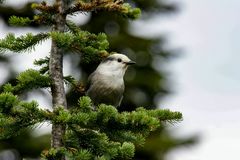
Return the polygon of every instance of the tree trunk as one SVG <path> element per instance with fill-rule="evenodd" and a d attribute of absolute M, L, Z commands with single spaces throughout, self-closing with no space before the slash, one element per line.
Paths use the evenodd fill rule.
<path fill-rule="evenodd" d="M 62 49 L 57 47 L 56 43 L 53 39 L 52 42 L 50 58 L 49 67 L 50 76 L 52 83 L 51 87 L 52 99 L 53 110 L 55 110 L 59 107 L 63 107 L 67 110 L 67 104 L 65 92 L 64 88 L 63 73 L 63 51 Z M 66 19 L 66 15 L 64 13 L 66 6 L 64 0 L 56 0 L 56 2 L 55 2 L 58 7 L 58 14 L 54 17 L 55 19 L 55 23 L 52 28 L 53 31 L 64 32 L 65 28 Z M 63 145 L 62 139 L 64 135 L 66 126 L 58 124 L 53 124 L 52 127 L 52 134 L 51 147 L 56 148 L 62 147 Z M 62 157 L 61 159 L 63 160 L 66 158 Z"/>

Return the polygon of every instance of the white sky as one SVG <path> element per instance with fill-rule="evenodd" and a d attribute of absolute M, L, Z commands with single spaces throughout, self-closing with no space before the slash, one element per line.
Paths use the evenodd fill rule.
<path fill-rule="evenodd" d="M 175 94 L 170 96 L 160 105 L 166 108 L 182 112 L 184 116 L 184 121 L 178 124 L 174 131 L 179 135 L 191 135 L 196 133 L 200 135 L 201 140 L 199 144 L 192 148 L 184 148 L 176 150 L 170 153 L 168 157 L 169 160 L 215 160 L 240 159 L 239 151 L 240 147 L 240 96 L 240 76 L 239 71 L 240 65 L 239 61 L 240 41 L 240 0 L 185 0 L 179 1 L 175 0 L 182 6 L 181 12 L 173 16 L 164 18 L 156 17 L 154 20 L 146 22 L 137 21 L 134 24 L 143 26 L 137 30 L 152 35 L 168 34 L 169 38 L 169 48 L 175 48 L 180 47 L 184 49 L 183 56 L 175 60 L 168 66 L 171 73 L 171 78 L 174 83 Z M 50 46 L 47 42 L 44 48 L 39 48 L 35 49 L 40 53 L 33 56 L 25 55 L 28 62 L 23 62 L 16 56 L 12 61 L 17 64 L 21 62 L 27 65 L 23 68 L 19 67 L 19 71 L 32 67 L 31 62 L 41 53 L 48 53 Z M 0 25 L 1 30 L 0 37 L 3 37 L 8 31 L 4 26 Z M 30 30 L 22 30 L 17 33 L 23 33 Z"/>
<path fill-rule="evenodd" d="M 181 12 L 175 16 L 164 18 L 156 17 L 154 21 L 142 24 L 144 29 L 147 29 L 149 35 L 156 35 L 156 29 L 159 34 L 166 33 L 169 37 L 170 47 L 180 47 L 184 49 L 183 56 L 178 59 L 173 61 L 169 69 L 172 73 L 171 77 L 175 83 L 175 93 L 167 98 L 160 106 L 174 110 L 182 111 L 185 120 L 178 125 L 176 135 L 189 135 L 196 133 L 200 135 L 200 143 L 196 146 L 192 148 L 184 148 L 171 152 L 168 157 L 169 160 L 216 160 L 239 159 L 240 139 L 240 76 L 239 71 L 240 65 L 239 61 L 240 41 L 240 0 L 203 0 L 199 1 L 195 0 L 176 1 L 181 4 L 182 8 Z"/>

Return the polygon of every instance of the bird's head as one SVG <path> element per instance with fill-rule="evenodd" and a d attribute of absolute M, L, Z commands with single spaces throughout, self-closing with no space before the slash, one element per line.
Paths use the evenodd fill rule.
<path fill-rule="evenodd" d="M 114 74 L 122 76 L 124 76 L 125 73 L 129 65 L 135 64 L 135 62 L 129 59 L 126 55 L 116 53 L 109 56 L 101 62 L 97 69 L 99 71 L 103 73 L 109 73 L 107 72 Z"/>

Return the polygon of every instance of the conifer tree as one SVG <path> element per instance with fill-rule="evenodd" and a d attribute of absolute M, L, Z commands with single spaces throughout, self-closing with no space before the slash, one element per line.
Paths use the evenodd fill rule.
<path fill-rule="evenodd" d="M 16 78 L 17 84 L 4 84 L 0 97 L 0 139 L 6 139 L 15 135 L 35 125 L 46 121 L 52 123 L 52 129 L 51 148 L 43 151 L 41 156 L 45 159 L 82 159 L 86 160 L 97 159 L 130 159 L 134 156 L 135 146 L 144 145 L 145 138 L 153 131 L 161 127 L 164 122 L 175 122 L 181 120 L 182 116 L 180 112 L 172 112 L 168 110 L 147 110 L 141 107 L 131 112 L 119 112 L 115 107 L 103 104 L 99 105 L 96 110 L 93 110 L 93 106 L 90 98 L 85 96 L 81 97 L 78 102 L 73 108 L 68 108 L 64 86 L 64 83 L 77 87 L 77 80 L 71 75 L 63 75 L 63 55 L 73 52 L 80 56 L 84 63 L 88 63 L 92 61 L 99 61 L 109 55 L 107 38 L 104 33 L 94 34 L 82 30 L 72 22 L 66 19 L 66 15 L 72 15 L 77 12 L 96 12 L 100 15 L 102 11 L 117 13 L 124 18 L 135 19 L 140 15 L 140 9 L 134 8 L 120 0 L 55 0 L 52 4 L 44 2 L 39 3 L 35 3 L 31 6 L 38 11 L 33 19 L 13 16 L 9 20 L 10 25 L 20 26 L 34 24 L 39 24 L 49 26 L 49 32 L 40 33 L 35 35 L 31 33 L 17 37 L 13 33 L 9 33 L 5 38 L 0 40 L 0 52 L 10 51 L 20 53 L 34 50 L 34 46 L 47 39 L 51 39 L 51 48 L 50 55 L 45 58 L 37 60 L 33 63 L 41 67 L 39 70 L 29 69 L 19 74 Z M 21 99 L 20 94 L 31 90 L 41 88 L 50 89 L 52 98 L 52 111 L 42 109 L 36 101 L 27 102 Z"/>

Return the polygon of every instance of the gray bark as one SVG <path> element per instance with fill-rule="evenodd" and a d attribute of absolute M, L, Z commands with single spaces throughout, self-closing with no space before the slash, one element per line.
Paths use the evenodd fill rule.
<path fill-rule="evenodd" d="M 50 76 L 52 84 L 51 86 L 52 100 L 53 110 L 55 110 L 59 107 L 63 107 L 67 110 L 67 104 L 65 92 L 64 88 L 63 73 L 63 51 L 62 49 L 57 47 L 56 43 L 53 39 L 52 42 L 50 58 L 49 67 Z M 53 31 L 64 32 L 65 28 L 66 19 L 66 15 L 64 13 L 66 6 L 64 0 L 56 0 L 55 4 L 56 3 L 58 7 L 58 13 L 55 18 L 55 23 L 52 28 Z M 62 147 L 63 145 L 62 139 L 64 135 L 66 126 L 58 124 L 53 124 L 52 129 L 52 134 L 51 147 L 56 148 Z M 66 158 L 62 157 L 63 160 Z"/>

